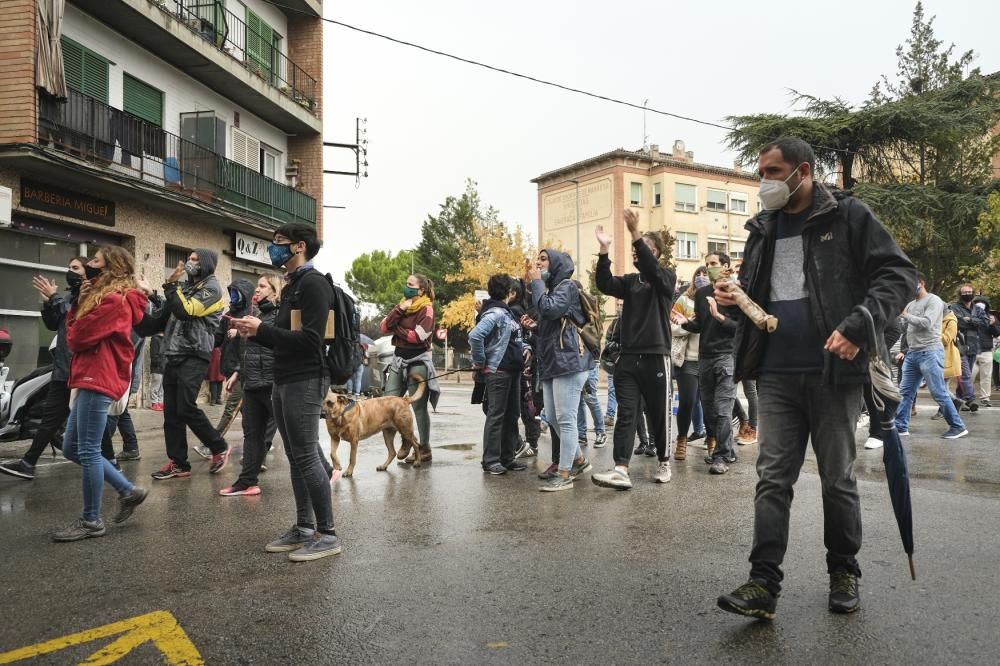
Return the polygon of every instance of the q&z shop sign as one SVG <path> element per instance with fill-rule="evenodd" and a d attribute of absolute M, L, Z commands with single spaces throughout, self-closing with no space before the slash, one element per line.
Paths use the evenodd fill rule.
<path fill-rule="evenodd" d="M 40 183 L 22 178 L 20 203 L 22 207 L 35 209 L 113 227 L 115 223 L 115 202 L 100 199 L 76 192 Z"/>

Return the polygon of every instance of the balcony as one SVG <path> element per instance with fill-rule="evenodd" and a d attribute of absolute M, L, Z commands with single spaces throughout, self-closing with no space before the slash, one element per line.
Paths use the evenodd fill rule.
<path fill-rule="evenodd" d="M 138 180 L 195 200 L 220 205 L 238 214 L 257 219 L 270 229 L 289 221 L 315 225 L 316 203 L 312 197 L 263 175 L 214 152 L 74 90 L 70 90 L 68 103 L 59 104 L 42 95 L 40 99 L 39 143 L 90 162 L 117 176 Z"/>
<path fill-rule="evenodd" d="M 250 25 L 219 2 L 211 0 L 70 0 L 70 2 L 183 72 L 289 134 L 320 133 L 322 121 L 317 117 L 319 86 L 317 80 L 281 52 L 276 35 L 257 25 Z"/>

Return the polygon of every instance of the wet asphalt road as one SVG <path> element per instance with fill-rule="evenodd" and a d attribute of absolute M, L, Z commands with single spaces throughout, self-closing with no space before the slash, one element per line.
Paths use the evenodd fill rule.
<path fill-rule="evenodd" d="M 344 553 L 312 563 L 294 564 L 261 548 L 290 525 L 294 517 L 286 464 L 280 453 L 269 457 L 260 498 L 221 498 L 215 493 L 236 477 L 235 465 L 214 477 L 196 455 L 192 478 L 154 483 L 147 476 L 165 460 L 157 413 L 136 411 L 143 459 L 126 465 L 126 473 L 153 491 L 131 520 L 102 538 L 71 544 L 50 544 L 46 532 L 73 519 L 80 509 L 79 470 L 66 462 L 45 465 L 33 483 L 0 477 L 0 652 L 162 609 L 172 613 L 209 664 L 436 663 L 838 663 L 996 663 L 1000 655 L 994 635 L 1000 623 L 1000 579 L 996 563 L 1000 542 L 1000 407 L 967 417 L 972 437 L 945 443 L 925 397 L 907 443 L 913 473 L 917 582 L 910 582 L 882 476 L 881 453 L 859 450 L 858 473 L 866 541 L 861 553 L 863 610 L 849 617 L 827 612 L 820 487 L 811 455 L 797 485 L 783 594 L 775 623 L 750 622 L 715 609 L 715 597 L 745 581 L 751 536 L 755 446 L 740 447 L 740 460 L 725 477 L 710 477 L 696 447 L 686 462 L 675 463 L 672 484 L 652 484 L 653 458 L 633 461 L 635 489 L 625 494 L 599 488 L 583 478 L 572 491 L 542 495 L 532 471 L 487 477 L 479 469 L 481 412 L 468 404 L 467 388 L 449 386 L 433 419 L 434 461 L 430 468 L 374 471 L 385 455 L 380 437 L 363 442 L 355 478 L 338 480 L 333 497 Z M 103 645 L 100 640 L 39 658 L 34 663 L 76 663 Z M 164 663 L 148 643 L 129 653 L 124 663 Z M 599 471 L 610 465 L 610 448 L 588 452 Z M 23 451 L 21 443 L 0 448 L 4 457 Z M 114 511 L 111 492 L 105 494 L 105 516 Z M 241 441 L 235 425 L 228 439 Z"/>

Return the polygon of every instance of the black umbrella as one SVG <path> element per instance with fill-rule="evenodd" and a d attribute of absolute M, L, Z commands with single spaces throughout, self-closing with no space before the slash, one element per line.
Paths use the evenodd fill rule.
<path fill-rule="evenodd" d="M 869 342 L 869 374 L 871 383 L 864 388 L 871 393 L 872 401 L 879 413 L 870 415 L 870 419 L 879 418 L 883 443 L 883 460 L 892 504 L 904 549 L 908 556 L 911 578 L 915 581 L 915 571 L 912 557 L 914 549 L 912 519 L 912 510 L 907 459 L 901 440 L 895 426 L 895 415 L 901 399 L 901 394 L 893 381 L 888 359 L 888 354 L 883 337 L 877 333 L 872 316 L 868 309 L 859 305 L 854 309 L 865 316 Z"/>

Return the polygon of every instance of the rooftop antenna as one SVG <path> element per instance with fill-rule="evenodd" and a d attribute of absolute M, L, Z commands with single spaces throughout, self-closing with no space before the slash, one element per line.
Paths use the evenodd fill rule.
<path fill-rule="evenodd" d="M 642 150 L 644 151 L 648 150 L 648 144 L 647 123 L 647 107 L 649 100 L 648 98 L 643 100 L 643 137 Z"/>

